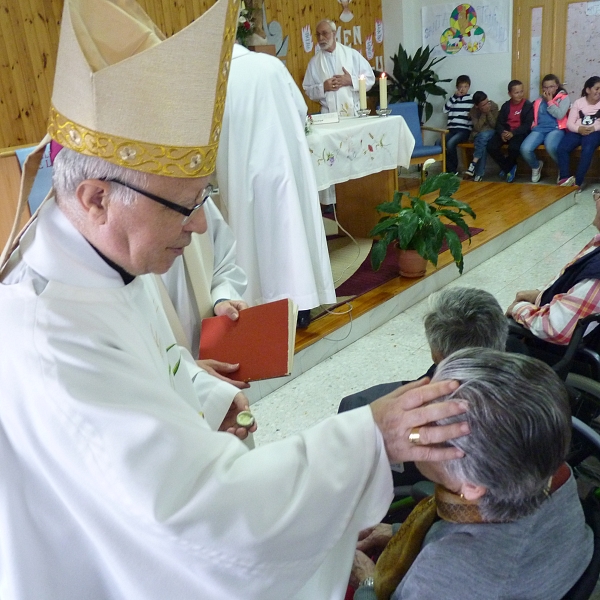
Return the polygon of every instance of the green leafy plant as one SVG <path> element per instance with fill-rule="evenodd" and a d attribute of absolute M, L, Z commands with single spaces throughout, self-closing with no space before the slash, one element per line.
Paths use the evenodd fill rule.
<path fill-rule="evenodd" d="M 393 66 L 393 77 L 389 77 L 388 91 L 390 102 L 404 102 L 415 101 L 419 107 L 419 113 L 422 123 L 426 122 L 431 116 L 433 112 L 433 106 L 427 99 L 429 95 L 446 97 L 447 93 L 438 83 L 451 82 L 451 79 L 440 79 L 432 68 L 446 57 L 431 58 L 431 49 L 427 46 L 419 48 L 413 56 L 409 55 L 400 43 L 397 55 L 392 56 Z"/>
<path fill-rule="evenodd" d="M 386 255 L 389 244 L 396 243 L 401 250 L 415 250 L 421 256 L 437 267 L 438 255 L 445 239 L 461 275 L 464 266 L 461 241 L 455 231 L 446 227 L 443 218 L 461 228 L 470 240 L 471 236 L 467 225 L 464 220 L 465 214 L 475 218 L 475 214 L 469 205 L 452 197 L 460 185 L 459 177 L 451 173 L 442 173 L 427 177 L 420 186 L 416 197 L 406 192 L 395 191 L 392 202 L 381 203 L 375 208 L 380 212 L 385 214 L 371 231 L 369 236 L 381 238 L 373 245 L 371 256 L 373 270 L 379 270 Z M 439 190 L 438 197 L 430 203 L 421 197 Z M 405 196 L 410 205 L 402 207 L 402 198 Z"/>

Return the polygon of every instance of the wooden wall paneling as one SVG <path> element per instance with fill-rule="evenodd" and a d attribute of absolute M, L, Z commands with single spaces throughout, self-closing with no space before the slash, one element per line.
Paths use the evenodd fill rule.
<path fill-rule="evenodd" d="M 559 64 L 555 62 L 556 41 L 554 37 L 555 17 L 555 8 L 553 3 L 546 2 L 543 7 L 542 32 L 542 49 L 540 65 L 541 72 L 540 75 L 540 86 L 541 80 L 546 74 L 552 73 L 557 75 L 561 81 L 564 79 L 564 60 Z M 544 52 L 547 48 L 548 52 Z"/>
<path fill-rule="evenodd" d="M 172 36 L 175 30 L 175 26 L 173 22 L 173 15 L 171 9 L 171 0 L 161 0 L 160 17 L 159 17 L 162 21 L 162 25 L 158 25 L 168 37 Z"/>
<path fill-rule="evenodd" d="M 27 75 L 25 65 L 20 63 L 18 49 L 15 45 L 13 24 L 17 17 L 14 13 L 14 0 L 3 0 L 0 5 L 0 36 L 4 42 L 2 66 L 6 76 L 2 78 L 3 88 L 1 94 L 7 108 L 7 117 L 12 125 L 13 137 L 8 144 L 0 144 L 0 146 L 23 144 L 27 138 L 26 126 L 21 114 L 21 107 L 26 103 L 23 94 L 23 86 L 22 81 L 26 81 Z M 19 20 L 17 30 L 21 27 Z"/>
<path fill-rule="evenodd" d="M 40 128 L 44 120 L 41 115 L 41 106 L 37 80 L 35 74 L 33 52 L 30 46 L 30 40 L 33 36 L 30 30 L 31 26 L 24 18 L 22 11 L 24 4 L 20 2 L 13 2 L 11 23 L 12 21 L 13 38 L 12 42 L 13 50 L 16 54 L 16 64 L 21 77 L 15 78 L 14 83 L 19 101 L 20 117 L 23 122 L 24 129 L 27 139 L 38 139 Z"/>
<path fill-rule="evenodd" d="M 62 0 L 51 0 L 44 2 L 40 0 L 0 0 L 0 120 L 0 148 L 36 142 L 44 135 L 54 72 L 56 51 L 58 43 L 58 25 L 60 18 L 55 17 L 62 9 Z"/>
<path fill-rule="evenodd" d="M 46 56 L 50 54 L 51 50 L 47 45 L 49 37 L 44 26 L 44 17 L 32 9 L 31 0 L 22 0 L 19 4 L 23 23 L 24 38 L 32 71 L 35 92 L 32 98 L 33 104 L 31 110 L 32 122 L 36 132 L 44 128 L 46 121 L 47 108 L 50 103 L 52 82 L 48 80 L 45 72 L 47 63 Z"/>
<path fill-rule="evenodd" d="M 197 7 L 195 2 L 189 0 L 183 3 L 185 12 L 185 21 L 186 25 L 192 22 L 196 17 L 195 11 Z"/>
<path fill-rule="evenodd" d="M 48 8 L 47 16 L 51 19 L 48 23 L 49 28 L 49 32 L 52 40 L 56 39 L 57 42 L 58 38 L 58 29 L 61 23 L 62 15 L 64 4 L 63 0 L 48 0 L 45 4 Z M 54 26 L 51 24 L 54 23 Z"/>
<path fill-rule="evenodd" d="M 7 39 L 2 30 L 0 22 L 0 130 L 0 147 L 5 139 L 5 145 L 9 146 L 9 141 L 15 137 L 15 130 L 20 139 L 24 137 L 20 121 L 17 120 L 18 110 L 18 103 L 15 98 L 13 90 L 12 72 L 6 46 Z"/>
<path fill-rule="evenodd" d="M 192 0 L 187 3 L 190 10 L 191 10 L 192 18 L 196 18 L 205 12 L 204 5 L 205 7 L 206 1 L 204 0 Z"/>
<path fill-rule="evenodd" d="M 187 13 L 186 8 L 186 4 L 185 0 L 173 0 L 173 7 L 176 11 L 177 19 L 175 20 L 176 26 L 176 31 L 179 31 L 185 28 L 193 19 L 188 21 Z"/>

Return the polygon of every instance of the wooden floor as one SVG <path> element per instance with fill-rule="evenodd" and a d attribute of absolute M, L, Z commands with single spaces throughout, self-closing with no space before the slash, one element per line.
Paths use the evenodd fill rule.
<path fill-rule="evenodd" d="M 459 189 L 454 196 L 458 199 L 469 203 L 477 215 L 475 220 L 466 217 L 467 224 L 485 230 L 471 239 L 471 244 L 467 241 L 463 242 L 463 254 L 481 246 L 572 192 L 574 188 L 566 188 L 552 185 L 510 184 L 499 182 L 483 182 L 463 181 Z M 357 318 L 413 285 L 415 280 L 399 277 L 351 301 L 352 307 L 352 318 Z M 349 314 L 338 315 L 326 314 L 312 322 L 306 330 L 297 330 L 295 352 L 300 351 L 347 324 L 351 318 Z M 451 263 L 452 259 L 450 252 L 446 251 L 439 256 L 438 269 Z M 400 189 L 404 190 L 416 187 L 419 180 L 400 180 Z M 435 271 L 434 265 L 428 264 L 426 277 Z M 338 309 L 342 312 L 347 312 L 347 307 L 343 306 Z"/>

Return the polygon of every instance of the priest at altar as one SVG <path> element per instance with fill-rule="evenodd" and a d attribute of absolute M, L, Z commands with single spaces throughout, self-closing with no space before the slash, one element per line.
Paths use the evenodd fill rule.
<path fill-rule="evenodd" d="M 359 108 L 359 79 L 362 75 L 365 80 L 365 86 L 367 91 L 374 85 L 375 77 L 372 68 L 365 58 L 355 50 L 336 42 L 336 24 L 332 21 L 325 19 L 318 23 L 316 29 L 318 44 L 317 54 L 309 62 L 303 82 L 304 91 L 310 99 L 320 104 L 322 113 L 338 113 L 342 116 L 354 116 Z M 319 191 L 319 198 L 322 205 L 330 205 L 336 203 L 335 186 Z"/>
<path fill-rule="evenodd" d="M 343 116 L 354 116 L 359 107 L 359 77 L 364 76 L 367 91 L 375 84 L 375 78 L 372 67 L 362 55 L 354 49 L 336 42 L 335 36 L 336 30 L 335 22 L 328 20 L 322 20 L 317 24 L 316 31 L 319 49 L 308 65 L 303 82 L 303 87 L 308 97 L 320 104 L 322 113 L 336 112 Z"/>

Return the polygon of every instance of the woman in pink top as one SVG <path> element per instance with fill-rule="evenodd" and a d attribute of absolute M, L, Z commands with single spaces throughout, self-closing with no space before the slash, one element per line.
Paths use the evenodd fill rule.
<path fill-rule="evenodd" d="M 557 154 L 560 173 L 559 185 L 566 186 L 581 186 L 591 163 L 595 150 L 600 144 L 600 77 L 594 75 L 586 81 L 582 92 L 582 96 L 572 104 L 567 121 L 567 130 L 558 148 Z M 569 165 L 571 152 L 581 144 L 581 155 L 575 176 L 571 176 Z"/>

